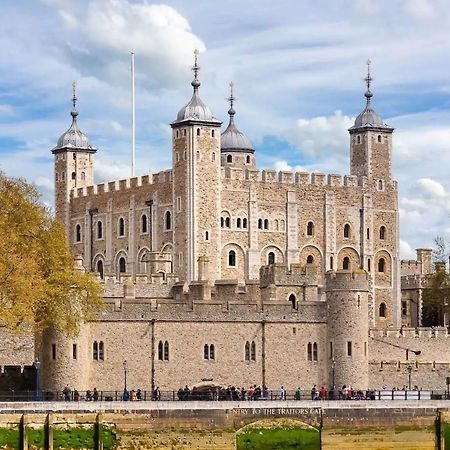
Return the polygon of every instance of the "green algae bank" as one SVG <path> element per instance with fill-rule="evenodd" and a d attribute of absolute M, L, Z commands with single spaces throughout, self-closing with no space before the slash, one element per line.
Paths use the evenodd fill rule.
<path fill-rule="evenodd" d="M 300 449 L 305 450 L 334 449 L 351 450 L 355 449 L 450 450 L 450 401 L 386 402 L 284 402 L 140 402 L 68 403 L 0 404 L 0 449 L 119 450 L 186 450 L 190 449 L 213 450 L 281 450 Z"/>

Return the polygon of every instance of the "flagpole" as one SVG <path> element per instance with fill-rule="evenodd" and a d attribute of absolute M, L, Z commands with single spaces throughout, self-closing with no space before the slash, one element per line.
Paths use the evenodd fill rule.
<path fill-rule="evenodd" d="M 135 54 L 133 49 L 131 52 L 131 82 L 132 104 L 132 145 L 131 168 L 131 176 L 133 177 L 135 174 L 135 76 L 134 57 Z"/>

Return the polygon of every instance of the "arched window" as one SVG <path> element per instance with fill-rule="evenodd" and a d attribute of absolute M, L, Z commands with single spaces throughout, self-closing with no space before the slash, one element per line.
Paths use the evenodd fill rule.
<path fill-rule="evenodd" d="M 119 260 L 119 273 L 125 273 L 126 271 L 126 261 L 124 257 L 120 257 Z"/>
<path fill-rule="evenodd" d="M 330 270 L 333 270 L 334 260 L 333 261 L 333 256 L 330 256 Z"/>
<path fill-rule="evenodd" d="M 104 269 L 103 262 L 102 260 L 98 260 L 97 263 L 97 270 L 102 280 L 104 277 Z"/>
<path fill-rule="evenodd" d="M 237 226 L 237 228 L 241 228 L 241 218 L 237 218 L 236 224 Z"/>
<path fill-rule="evenodd" d="M 164 357 L 164 353 L 163 342 L 161 341 L 159 341 L 158 346 L 158 360 L 162 361 Z"/>
<path fill-rule="evenodd" d="M 176 130 L 176 138 L 179 138 L 179 130 Z"/>
<path fill-rule="evenodd" d="M 122 218 L 120 218 L 118 224 L 118 235 L 121 237 L 125 236 L 125 220 Z"/>
<path fill-rule="evenodd" d="M 307 223 L 307 236 L 313 236 L 314 234 L 314 225 L 312 221 L 311 221 Z"/>
<path fill-rule="evenodd" d="M 275 253 L 273 252 L 269 252 L 268 255 L 268 265 L 274 264 L 275 262 Z"/>
<path fill-rule="evenodd" d="M 268 219 L 264 219 L 264 229 L 267 230 L 269 229 L 269 221 Z"/>
<path fill-rule="evenodd" d="M 381 135 L 378 135 L 378 142 L 381 143 L 382 141 Z"/>
<path fill-rule="evenodd" d="M 166 211 L 165 213 L 164 220 L 165 230 L 171 230 L 171 215 L 170 211 Z"/>
<path fill-rule="evenodd" d="M 246 157 L 246 163 L 249 164 L 250 164 L 251 160 L 250 156 L 248 154 Z"/>
<path fill-rule="evenodd" d="M 71 177 L 72 180 L 76 180 L 76 173 L 74 172 L 72 172 Z"/>
<path fill-rule="evenodd" d="M 263 229 L 263 221 L 262 219 L 258 219 L 258 229 Z"/>
<path fill-rule="evenodd" d="M 98 342 L 96 341 L 94 341 L 93 346 L 93 360 L 98 360 Z"/>
<path fill-rule="evenodd" d="M 98 221 L 97 224 L 97 239 L 102 239 L 103 237 L 103 226 L 102 221 Z"/>
<path fill-rule="evenodd" d="M 224 228 L 224 221 L 225 223 L 224 217 L 221 217 L 221 227 Z"/>
<path fill-rule="evenodd" d="M 148 219 L 146 214 L 143 214 L 141 218 L 141 233 L 147 233 L 148 231 Z"/>
<path fill-rule="evenodd" d="M 226 217 L 225 220 L 225 227 L 227 228 L 231 228 L 231 222 L 230 217 Z"/>
<path fill-rule="evenodd" d="M 357 136 L 357 142 L 358 144 L 361 143 L 361 137 L 359 136 Z"/>
<path fill-rule="evenodd" d="M 204 347 L 204 358 L 205 360 L 209 360 L 209 345 L 205 344 Z"/>
<path fill-rule="evenodd" d="M 76 225 L 75 234 L 75 242 L 81 242 L 81 225 L 79 224 Z"/>
<path fill-rule="evenodd" d="M 247 218 L 243 218 L 242 225 L 245 230 L 247 227 Z"/>
<path fill-rule="evenodd" d="M 250 345 L 249 341 L 246 341 L 245 346 L 245 361 L 250 361 Z"/>
<path fill-rule="evenodd" d="M 384 191 L 384 185 L 383 180 L 379 180 L 378 183 L 378 190 L 382 191 L 383 189 Z"/>
<path fill-rule="evenodd" d="M 232 155 L 227 155 L 226 161 L 228 162 L 226 163 L 232 163 Z"/>
<path fill-rule="evenodd" d="M 378 272 L 385 272 L 385 260 L 384 258 L 380 258 L 378 262 Z"/>
<path fill-rule="evenodd" d="M 234 250 L 230 250 L 228 254 L 228 266 L 233 267 L 237 266 L 236 265 L 236 253 Z"/>
<path fill-rule="evenodd" d="M 310 342 L 308 342 L 307 347 L 307 357 L 308 361 L 312 361 L 313 360 L 313 356 L 312 343 Z"/>
<path fill-rule="evenodd" d="M 291 304 L 292 304 L 292 308 L 296 308 L 297 300 L 296 301 L 296 296 L 294 294 L 290 294 L 288 299 Z"/>
<path fill-rule="evenodd" d="M 344 238 L 349 238 L 350 236 L 350 226 L 349 224 L 345 224 L 344 227 Z"/>
<path fill-rule="evenodd" d="M 252 361 L 256 361 L 256 345 L 254 341 L 251 342 L 250 353 L 250 358 Z"/>
<path fill-rule="evenodd" d="M 380 228 L 379 237 L 380 235 L 380 240 L 384 240 L 385 238 L 386 230 L 385 226 L 381 226 Z"/>
<path fill-rule="evenodd" d="M 308 255 L 307 259 L 306 263 L 307 261 L 307 264 L 312 264 L 314 262 L 314 258 L 313 255 Z"/>
<path fill-rule="evenodd" d="M 197 136 L 200 136 L 200 128 L 197 128 L 196 132 Z"/>
<path fill-rule="evenodd" d="M 85 172 L 81 172 L 81 180 L 85 180 Z"/>
<path fill-rule="evenodd" d="M 386 304 L 383 302 L 382 302 L 379 307 L 379 317 L 383 317 L 384 319 L 386 316 Z"/>
<path fill-rule="evenodd" d="M 215 130 L 212 130 L 211 132 L 211 136 L 214 137 L 215 137 Z"/>
<path fill-rule="evenodd" d="M 103 341 L 100 341 L 98 347 L 98 359 L 102 361 L 104 360 L 104 345 Z"/>
<path fill-rule="evenodd" d="M 349 257 L 344 257 L 343 262 L 343 270 L 350 270 L 350 261 Z"/>
<path fill-rule="evenodd" d="M 165 341 L 164 344 L 164 352 L 163 356 L 165 361 L 169 361 L 169 345 L 168 341 Z"/>
<path fill-rule="evenodd" d="M 314 342 L 313 345 L 313 351 L 312 360 L 314 361 L 318 361 L 318 346 L 316 342 Z"/>
<path fill-rule="evenodd" d="M 209 358 L 210 360 L 214 360 L 215 358 L 215 349 L 214 344 L 211 344 L 209 350 Z"/>

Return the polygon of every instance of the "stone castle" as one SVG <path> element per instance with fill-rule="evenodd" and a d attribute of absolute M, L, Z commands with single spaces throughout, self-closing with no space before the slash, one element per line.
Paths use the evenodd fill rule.
<path fill-rule="evenodd" d="M 402 386 L 408 383 L 408 368 L 414 384 L 427 389 L 444 389 L 450 366 L 449 330 L 420 328 L 422 279 L 432 271 L 431 250 L 419 248 L 416 261 L 399 261 L 398 190 L 392 174 L 392 143 L 393 131 L 372 108 L 371 76 L 368 70 L 364 108 L 350 129 L 350 175 L 257 170 L 256 154 L 250 140 L 236 127 L 233 90 L 230 95 L 229 124 L 221 134 L 221 123 L 201 99 L 196 56 L 192 97 L 171 124 L 173 168 L 162 172 L 94 185 L 94 157 L 97 150 L 78 127 L 75 92 L 73 100 L 72 123 L 54 147 L 56 216 L 63 224 L 80 269 L 95 273 L 104 287 L 105 309 L 95 321 L 83 325 L 76 340 L 51 331 L 37 341 L 34 350 L 41 363 L 43 389 L 61 389 L 67 384 L 81 391 L 88 389 L 123 390 L 123 362 L 127 360 L 128 386 L 135 388 L 173 390 L 208 379 L 223 385 L 247 386 L 254 383 L 274 389 L 331 385 L 334 372 L 337 387 L 347 384 L 360 389 Z M 24 364 L 27 356 L 21 355 L 18 364 Z"/>

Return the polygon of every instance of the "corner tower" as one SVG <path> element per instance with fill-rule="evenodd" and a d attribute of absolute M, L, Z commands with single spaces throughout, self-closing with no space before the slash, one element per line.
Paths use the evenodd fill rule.
<path fill-rule="evenodd" d="M 199 67 L 197 63 L 198 51 L 195 50 L 194 79 L 191 83 L 193 90 L 192 98 L 178 113 L 177 118 L 171 125 L 172 129 L 173 169 L 173 209 L 174 271 L 181 279 L 189 282 L 197 279 L 197 261 L 200 256 L 206 257 L 211 261 L 210 272 L 212 280 L 220 278 L 220 230 L 219 226 L 221 170 L 220 163 L 220 130 L 221 122 L 213 117 L 211 110 L 201 100 L 198 92 L 200 84 L 198 77 Z"/>
<path fill-rule="evenodd" d="M 82 133 L 78 127 L 77 120 L 78 112 L 76 108 L 77 97 L 76 96 L 76 84 L 74 81 L 73 86 L 73 96 L 72 98 L 73 108 L 71 112 L 72 119 L 72 123 L 70 127 L 58 140 L 57 145 L 51 150 L 54 155 L 55 205 L 56 218 L 64 224 L 67 236 L 70 236 L 69 224 L 70 202 L 70 193 L 73 189 L 93 185 L 94 178 L 93 161 L 93 156 L 98 150 L 92 146 L 88 138 Z"/>
<path fill-rule="evenodd" d="M 372 80 L 370 72 L 370 67 L 371 61 L 367 60 L 367 75 L 365 79 L 367 85 L 367 89 L 365 93 L 366 101 L 366 105 L 364 109 L 357 117 L 354 124 L 349 130 L 351 140 L 350 145 L 351 175 L 364 176 L 379 181 L 382 185 L 392 179 L 392 134 L 394 129 L 384 123 L 382 118 L 372 108 L 371 103 L 371 99 L 373 95 L 370 89 Z"/>
<path fill-rule="evenodd" d="M 235 99 L 233 92 L 234 84 L 230 81 L 230 96 L 228 99 L 230 106 L 228 113 L 230 117 L 228 126 L 221 136 L 221 162 L 222 166 L 229 166 L 247 168 L 254 168 L 256 164 L 254 153 L 255 152 L 249 139 L 240 131 L 237 128 L 234 121 L 234 117 L 236 113 L 233 106 Z"/>

